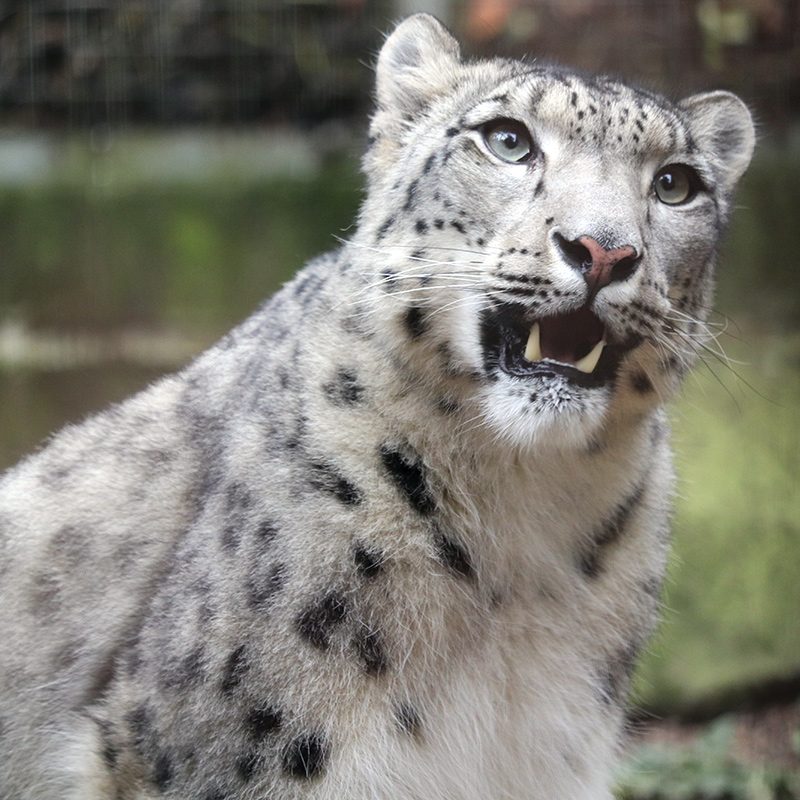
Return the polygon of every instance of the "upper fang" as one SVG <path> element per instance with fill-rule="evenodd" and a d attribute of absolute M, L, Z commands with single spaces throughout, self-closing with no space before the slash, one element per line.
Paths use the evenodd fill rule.
<path fill-rule="evenodd" d="M 588 354 L 575 363 L 575 368 L 582 372 L 589 374 L 593 372 L 599 361 L 606 343 L 604 340 L 600 340 Z"/>
<path fill-rule="evenodd" d="M 531 362 L 539 361 L 542 360 L 542 356 L 540 342 L 540 327 L 538 322 L 532 326 L 524 354 L 525 359 Z"/>

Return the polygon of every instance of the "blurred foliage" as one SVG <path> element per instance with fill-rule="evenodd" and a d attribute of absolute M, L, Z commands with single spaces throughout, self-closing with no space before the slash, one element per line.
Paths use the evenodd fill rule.
<path fill-rule="evenodd" d="M 100 329 L 130 325 L 177 325 L 220 334 L 278 287 L 310 256 L 337 246 L 336 238 L 352 223 L 358 203 L 360 181 L 350 160 L 330 161 L 318 175 L 305 180 L 278 179 L 265 183 L 200 183 L 196 185 L 135 186 L 118 192 L 85 185 L 32 186 L 0 191 L 0 249 L 4 261 L 0 300 L 0 316 L 16 316 L 37 327 Z"/>
<path fill-rule="evenodd" d="M 386 30 L 408 10 L 427 8 L 441 15 L 465 42 L 467 51 L 562 61 L 590 71 L 609 72 L 680 94 L 715 85 L 736 90 L 756 105 L 762 118 L 782 126 L 800 112 L 800 5 L 794 0 L 446 0 L 427 3 L 404 0 L 128 0 L 122 4 L 111 0 L 0 0 L 0 121 L 20 125 L 89 126 L 140 123 L 179 124 L 194 123 L 291 122 L 312 125 L 333 119 L 362 118 L 368 105 L 373 75 L 368 68 Z"/>
<path fill-rule="evenodd" d="M 797 409 L 800 404 L 800 336 L 770 337 L 750 328 L 739 332 L 740 342 L 724 335 L 718 340 L 732 358 L 748 362 L 725 365 L 710 353 L 687 382 L 681 401 L 674 410 L 674 442 L 680 479 L 674 531 L 674 556 L 665 592 L 665 614 L 660 630 L 638 673 L 638 702 L 663 714 L 688 709 L 703 700 L 772 677 L 785 676 L 800 672 L 800 625 L 796 614 L 800 604 L 800 495 L 796 487 L 800 469 L 800 436 L 797 425 Z"/>
<path fill-rule="evenodd" d="M 701 738 L 691 747 L 660 744 L 644 745 L 634 752 L 623 764 L 617 775 L 617 800 L 800 800 L 800 776 L 797 772 L 774 767 L 753 766 L 737 759 L 733 753 L 733 728 L 731 720 L 723 717 L 712 724 Z"/>

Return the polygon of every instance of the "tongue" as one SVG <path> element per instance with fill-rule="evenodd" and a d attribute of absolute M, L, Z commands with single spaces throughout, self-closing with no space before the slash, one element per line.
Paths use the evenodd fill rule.
<path fill-rule="evenodd" d="M 579 310 L 566 314 L 539 319 L 541 358 L 568 363 L 575 363 L 587 355 L 603 339 L 604 327 L 602 321 L 586 305 Z"/>

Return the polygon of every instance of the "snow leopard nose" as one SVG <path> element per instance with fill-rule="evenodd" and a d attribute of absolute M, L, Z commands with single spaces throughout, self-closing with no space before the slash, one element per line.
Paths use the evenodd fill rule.
<path fill-rule="evenodd" d="M 605 249 L 594 237 L 583 235 L 571 241 L 556 232 L 554 239 L 559 252 L 566 263 L 581 274 L 590 288 L 590 297 L 594 297 L 602 288 L 612 283 L 625 280 L 634 274 L 640 259 L 635 247 L 628 245 Z"/>

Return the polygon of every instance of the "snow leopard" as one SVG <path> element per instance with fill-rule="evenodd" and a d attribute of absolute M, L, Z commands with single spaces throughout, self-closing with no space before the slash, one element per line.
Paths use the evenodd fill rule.
<path fill-rule="evenodd" d="M 744 102 L 724 90 L 697 94 L 677 102 L 619 81 L 527 60 L 465 58 L 450 31 L 425 14 L 406 18 L 386 39 L 377 58 L 375 100 L 363 165 L 367 186 L 356 229 L 337 251 L 314 259 L 255 313 L 186 367 L 116 406 L 64 430 L 2 477 L 0 484 L 0 794 L 4 799 L 187 800 L 609 800 L 624 728 L 631 671 L 656 622 L 667 555 L 674 481 L 665 408 L 706 342 L 715 262 L 736 184 L 752 157 L 755 129 Z"/>

